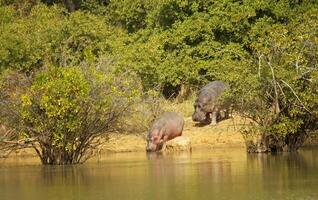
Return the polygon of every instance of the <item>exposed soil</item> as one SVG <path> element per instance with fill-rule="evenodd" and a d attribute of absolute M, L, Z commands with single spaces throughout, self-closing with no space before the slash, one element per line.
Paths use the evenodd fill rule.
<path fill-rule="evenodd" d="M 245 148 L 245 142 L 240 132 L 240 129 L 247 125 L 249 122 L 245 119 L 239 117 L 235 117 L 230 119 L 224 120 L 220 122 L 215 126 L 211 125 L 198 125 L 192 121 L 191 117 L 187 117 L 185 120 L 185 125 L 183 135 L 189 137 L 191 141 L 192 150 L 204 149 L 223 148 L 227 148 L 236 147 Z M 108 152 L 126 152 L 141 151 L 145 151 L 146 143 L 145 135 L 130 135 L 114 134 L 111 138 L 103 147 L 101 152 L 107 151 Z M 304 146 L 318 146 L 318 132 L 312 135 L 305 141 Z"/>
<path fill-rule="evenodd" d="M 191 141 L 191 145 L 193 150 L 205 148 L 232 147 L 246 147 L 242 136 L 239 131 L 242 126 L 246 123 L 243 119 L 236 117 L 232 119 L 223 120 L 216 125 L 201 125 L 194 123 L 190 117 L 185 118 L 185 125 L 183 135 L 189 137 Z M 117 152 L 138 151 L 145 151 L 146 144 L 145 135 L 121 135 L 117 134 L 112 136 L 108 143 L 103 146 L 103 151 Z"/>

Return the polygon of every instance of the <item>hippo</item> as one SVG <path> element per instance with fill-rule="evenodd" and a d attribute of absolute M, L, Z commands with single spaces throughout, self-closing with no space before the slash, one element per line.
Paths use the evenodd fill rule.
<path fill-rule="evenodd" d="M 162 149 L 163 145 L 166 141 L 171 140 L 177 137 L 182 135 L 182 133 L 184 125 L 184 121 L 183 117 L 176 113 L 172 112 L 167 112 L 165 113 L 164 113 L 156 119 L 155 120 L 151 126 L 147 136 L 147 144 L 146 151 L 151 152 L 155 151 L 159 151 Z"/>
<path fill-rule="evenodd" d="M 196 99 L 194 105 L 194 112 L 192 116 L 192 120 L 196 122 L 201 122 L 201 123 L 205 122 L 210 121 L 212 125 L 216 125 L 218 120 L 226 118 L 228 118 L 228 109 L 226 105 L 219 102 L 219 98 L 224 91 L 229 88 L 228 84 L 225 83 L 221 81 L 214 81 L 206 85 L 199 91 Z M 212 119 L 210 118 L 210 114 L 212 115 Z M 222 112 L 223 116 L 221 114 Z"/>

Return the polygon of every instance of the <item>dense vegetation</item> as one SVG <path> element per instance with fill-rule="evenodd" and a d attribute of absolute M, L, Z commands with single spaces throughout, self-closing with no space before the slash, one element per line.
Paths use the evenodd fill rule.
<path fill-rule="evenodd" d="M 263 152 L 289 150 L 295 150 L 300 146 L 307 135 L 318 129 L 318 16 L 318 2 L 314 0 L 155 0 L 148 1 L 140 0 L 85 0 L 0 0 L 0 57 L 1 91 L 0 98 L 1 122 L 3 126 L 2 141 L 6 148 L 34 147 L 44 163 L 57 164 L 80 162 L 94 140 L 102 133 L 115 129 L 115 124 L 125 112 L 120 109 L 129 109 L 133 102 L 156 90 L 166 97 L 185 98 L 192 91 L 213 80 L 224 80 L 230 84 L 231 90 L 226 96 L 233 104 L 234 110 L 239 114 L 249 118 L 254 122 L 245 132 L 248 150 L 252 152 Z M 257 140 L 250 140 L 250 135 L 257 136 Z"/>

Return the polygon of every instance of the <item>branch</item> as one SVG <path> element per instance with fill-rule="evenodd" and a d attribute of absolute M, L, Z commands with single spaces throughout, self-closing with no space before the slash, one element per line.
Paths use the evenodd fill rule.
<path fill-rule="evenodd" d="M 277 83 L 275 76 L 274 70 L 270 62 L 267 62 L 271 70 L 272 74 L 273 82 L 274 86 L 275 98 L 274 102 L 275 104 L 275 112 L 276 116 L 280 113 L 280 109 L 278 99 Z"/>
<path fill-rule="evenodd" d="M 289 89 L 290 87 L 290 89 L 294 95 L 301 104 L 304 109 L 309 113 L 311 113 L 305 106 L 298 96 L 294 90 L 288 83 L 283 80 L 281 80 Z"/>
<path fill-rule="evenodd" d="M 265 55 L 261 54 L 258 58 L 258 75 L 260 79 L 261 77 L 261 58 Z"/>
<path fill-rule="evenodd" d="M 5 140 L 1 140 L 0 143 L 0 150 L 4 152 L 4 155 L 2 156 L 6 157 L 14 151 L 16 150 L 28 148 L 33 148 L 34 144 L 36 141 L 36 139 L 32 139 L 26 138 L 28 139 L 22 139 L 17 141 Z"/>

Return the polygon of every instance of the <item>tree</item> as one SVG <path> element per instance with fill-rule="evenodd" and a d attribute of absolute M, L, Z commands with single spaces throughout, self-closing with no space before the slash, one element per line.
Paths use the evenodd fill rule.
<path fill-rule="evenodd" d="M 251 41 L 250 46 L 254 51 L 254 62 L 246 68 L 247 73 L 240 73 L 244 76 L 238 76 L 245 81 L 238 82 L 232 94 L 236 104 L 236 108 L 242 115 L 251 119 L 257 124 L 251 128 L 247 130 L 245 135 L 247 140 L 248 151 L 253 152 L 294 151 L 298 149 L 303 143 L 306 137 L 313 131 L 317 130 L 317 96 L 318 76 L 317 60 L 318 56 L 317 51 L 317 29 L 309 25 L 317 23 L 317 8 L 313 7 L 301 14 L 295 11 L 297 16 L 289 19 L 289 23 L 273 23 L 272 19 L 266 17 L 258 20 L 250 32 Z M 259 137 L 255 140 L 250 140 L 249 136 L 255 134 Z"/>
<path fill-rule="evenodd" d="M 116 130 L 116 125 L 129 109 L 138 94 L 138 88 L 133 88 L 134 84 L 124 77 L 114 73 L 109 67 L 99 66 L 100 70 L 93 67 L 80 68 L 76 67 L 63 68 L 51 67 L 43 71 L 38 73 L 28 86 L 29 79 L 22 75 L 25 81 L 23 83 L 25 90 L 21 91 L 23 79 L 16 80 L 17 74 L 6 75 L 1 90 L 1 94 L 6 94 L 1 97 L 2 103 L 0 107 L 3 115 L 1 124 L 11 131 L 4 132 L 0 141 L 2 150 L 10 151 L 21 148 L 33 148 L 41 160 L 43 164 L 73 164 L 83 162 L 92 156 L 92 151 L 101 144 L 103 135 Z M 15 117 L 10 116 L 10 113 L 14 113 Z M 11 98 L 13 94 L 15 97 Z"/>

